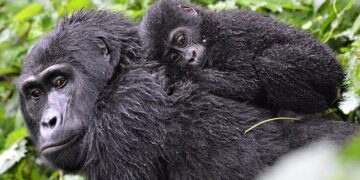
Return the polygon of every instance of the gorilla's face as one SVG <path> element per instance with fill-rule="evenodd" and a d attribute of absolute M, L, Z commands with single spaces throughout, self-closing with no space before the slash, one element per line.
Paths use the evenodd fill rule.
<path fill-rule="evenodd" d="M 166 41 L 165 40 L 166 47 L 163 54 L 163 61 L 173 64 L 176 64 L 182 67 L 188 66 L 193 67 L 197 67 L 202 65 L 205 52 L 205 46 L 201 42 L 201 38 L 200 34 L 197 30 L 186 27 L 180 27 L 171 31 Z"/>
<path fill-rule="evenodd" d="M 81 168 L 86 155 L 81 152 L 82 141 L 91 121 L 94 120 L 95 105 L 99 95 L 112 75 L 113 67 L 110 63 L 104 39 L 93 38 L 89 38 L 85 46 L 79 48 L 75 48 L 65 42 L 60 43 L 50 35 L 40 41 L 31 50 L 26 58 L 23 71 L 17 83 L 17 87 L 20 93 L 20 97 L 21 109 L 31 137 L 43 159 L 51 165 L 69 171 L 73 171 Z"/>
<path fill-rule="evenodd" d="M 45 159 L 57 166 L 68 169 L 77 169 L 82 159 L 78 159 L 81 140 L 84 134 L 84 125 L 86 117 L 82 117 L 83 111 L 79 105 L 78 101 L 82 101 L 75 95 L 81 90 L 79 76 L 73 68 L 68 64 L 57 64 L 46 68 L 39 73 L 27 76 L 21 83 L 19 88 L 24 106 L 23 110 L 28 114 L 27 124 L 34 128 L 32 134 L 38 150 Z M 66 156 L 66 159 L 62 158 Z"/>

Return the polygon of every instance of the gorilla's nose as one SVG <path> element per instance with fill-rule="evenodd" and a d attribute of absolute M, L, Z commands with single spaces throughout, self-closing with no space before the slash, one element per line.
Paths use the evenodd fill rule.
<path fill-rule="evenodd" d="M 59 113 L 55 110 L 54 109 L 50 109 L 45 112 L 43 117 L 42 118 L 40 122 L 40 129 L 41 133 L 43 136 L 49 134 L 50 134 L 57 128 L 61 121 L 61 118 L 60 113 Z"/>
<path fill-rule="evenodd" d="M 51 128 L 55 127 L 55 126 L 57 123 L 57 117 L 55 117 L 51 118 L 52 119 L 42 121 L 41 124 L 42 126 L 47 128 Z"/>
<path fill-rule="evenodd" d="M 197 56 L 196 58 L 197 54 L 196 50 L 193 50 L 189 52 L 186 58 L 187 59 L 187 63 L 192 63 L 196 60 Z"/>

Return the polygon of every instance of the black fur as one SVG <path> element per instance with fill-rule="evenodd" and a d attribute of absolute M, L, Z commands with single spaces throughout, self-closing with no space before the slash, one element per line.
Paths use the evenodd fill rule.
<path fill-rule="evenodd" d="M 212 93 L 226 97 L 239 98 L 243 101 L 249 100 L 260 105 L 267 104 L 275 110 L 290 110 L 302 113 L 311 113 L 320 112 L 336 105 L 340 97 L 339 92 L 343 90 L 344 73 L 334 53 L 327 47 L 306 33 L 295 28 L 279 22 L 271 18 L 254 13 L 240 10 L 214 12 L 204 10 L 200 7 L 175 0 L 163 0 L 153 5 L 141 23 L 140 34 L 148 58 L 161 62 L 162 56 L 165 49 L 164 40 L 172 30 L 178 27 L 189 27 L 194 31 L 200 31 L 204 42 L 199 42 L 205 46 L 206 50 L 204 65 L 201 69 L 187 69 L 164 63 L 167 68 L 166 75 L 168 79 L 167 86 L 171 86 L 174 82 L 176 87 L 189 79 L 198 84 L 204 89 Z M 197 12 L 197 16 L 185 12 L 179 5 L 185 5 L 194 8 Z"/>
<path fill-rule="evenodd" d="M 251 180 L 267 166 L 272 164 L 279 156 L 313 141 L 325 138 L 336 141 L 340 145 L 355 131 L 356 127 L 346 124 L 323 119 L 314 119 L 310 117 L 308 121 L 296 123 L 288 121 L 267 123 L 256 128 L 247 134 L 243 132 L 256 123 L 271 117 L 272 113 L 264 109 L 256 108 L 249 104 L 221 97 L 202 91 L 197 85 L 190 82 L 183 85 L 180 90 L 169 96 L 164 92 L 160 82 L 163 76 L 150 73 L 143 61 L 137 58 L 140 53 L 137 36 L 134 32 L 134 26 L 119 15 L 100 11 L 76 12 L 71 18 L 66 18 L 48 35 L 38 42 L 30 52 L 25 62 L 22 77 L 32 73 L 36 74 L 46 67 L 55 63 L 71 63 L 72 67 L 81 72 L 85 81 L 86 86 L 81 86 L 80 92 L 93 92 L 89 98 L 86 93 L 77 98 L 84 101 L 74 101 L 84 110 L 78 112 L 84 125 L 84 134 L 79 142 L 82 146 L 76 150 L 77 155 L 57 153 L 65 161 L 74 161 L 80 164 L 71 171 L 79 170 L 85 173 L 88 179 L 104 179 L 108 180 L 123 179 L 170 179 L 174 180 L 193 179 L 229 179 Z M 102 67 L 107 67 L 105 58 L 98 56 L 100 49 L 95 47 L 94 36 L 99 32 L 107 33 L 104 39 L 112 50 L 111 54 L 121 54 L 116 59 L 111 59 L 119 64 L 113 64 L 114 69 L 108 68 L 109 73 L 102 73 Z M 38 123 L 31 118 L 23 103 L 21 107 L 27 124 L 32 123 L 28 128 L 33 140 L 37 143 Z M 122 66 L 118 66 L 126 59 L 130 59 Z M 60 168 L 67 169 L 66 163 Z M 65 119 L 65 123 L 73 119 Z M 22 103 L 25 97 L 21 97 Z"/>

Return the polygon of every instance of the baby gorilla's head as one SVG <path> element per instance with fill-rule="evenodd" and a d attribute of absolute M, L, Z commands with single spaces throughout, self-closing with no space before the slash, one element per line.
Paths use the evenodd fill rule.
<path fill-rule="evenodd" d="M 201 40 L 198 33 L 195 32 L 191 29 L 187 27 L 180 27 L 171 31 L 170 33 L 164 41 L 165 48 L 162 54 L 161 60 L 165 62 L 178 65 L 182 67 L 191 66 L 197 67 L 202 65 L 203 60 L 205 52 L 205 47 L 201 44 Z"/>
<path fill-rule="evenodd" d="M 178 1 L 168 0 L 170 1 L 161 1 L 151 7 L 147 16 L 142 20 L 140 31 L 140 36 L 145 48 L 147 51 L 148 58 L 153 59 L 165 64 L 178 66 L 183 68 L 188 67 L 200 67 L 204 64 L 205 50 L 205 46 L 201 34 L 200 26 L 202 21 L 200 14 L 202 11 L 200 7 L 188 5 Z"/>

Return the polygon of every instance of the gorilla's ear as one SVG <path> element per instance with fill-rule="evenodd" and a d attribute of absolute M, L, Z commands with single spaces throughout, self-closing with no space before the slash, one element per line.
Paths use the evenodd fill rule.
<path fill-rule="evenodd" d="M 111 52 L 109 48 L 110 47 L 106 41 L 103 37 L 97 37 L 97 40 L 95 42 L 97 46 L 101 49 L 102 53 L 102 54 L 107 62 L 110 62 L 111 57 L 110 54 Z"/>
<path fill-rule="evenodd" d="M 184 12 L 188 14 L 193 16 L 197 16 L 198 14 L 196 10 L 192 7 L 187 5 L 179 5 L 179 7 L 183 9 Z"/>

